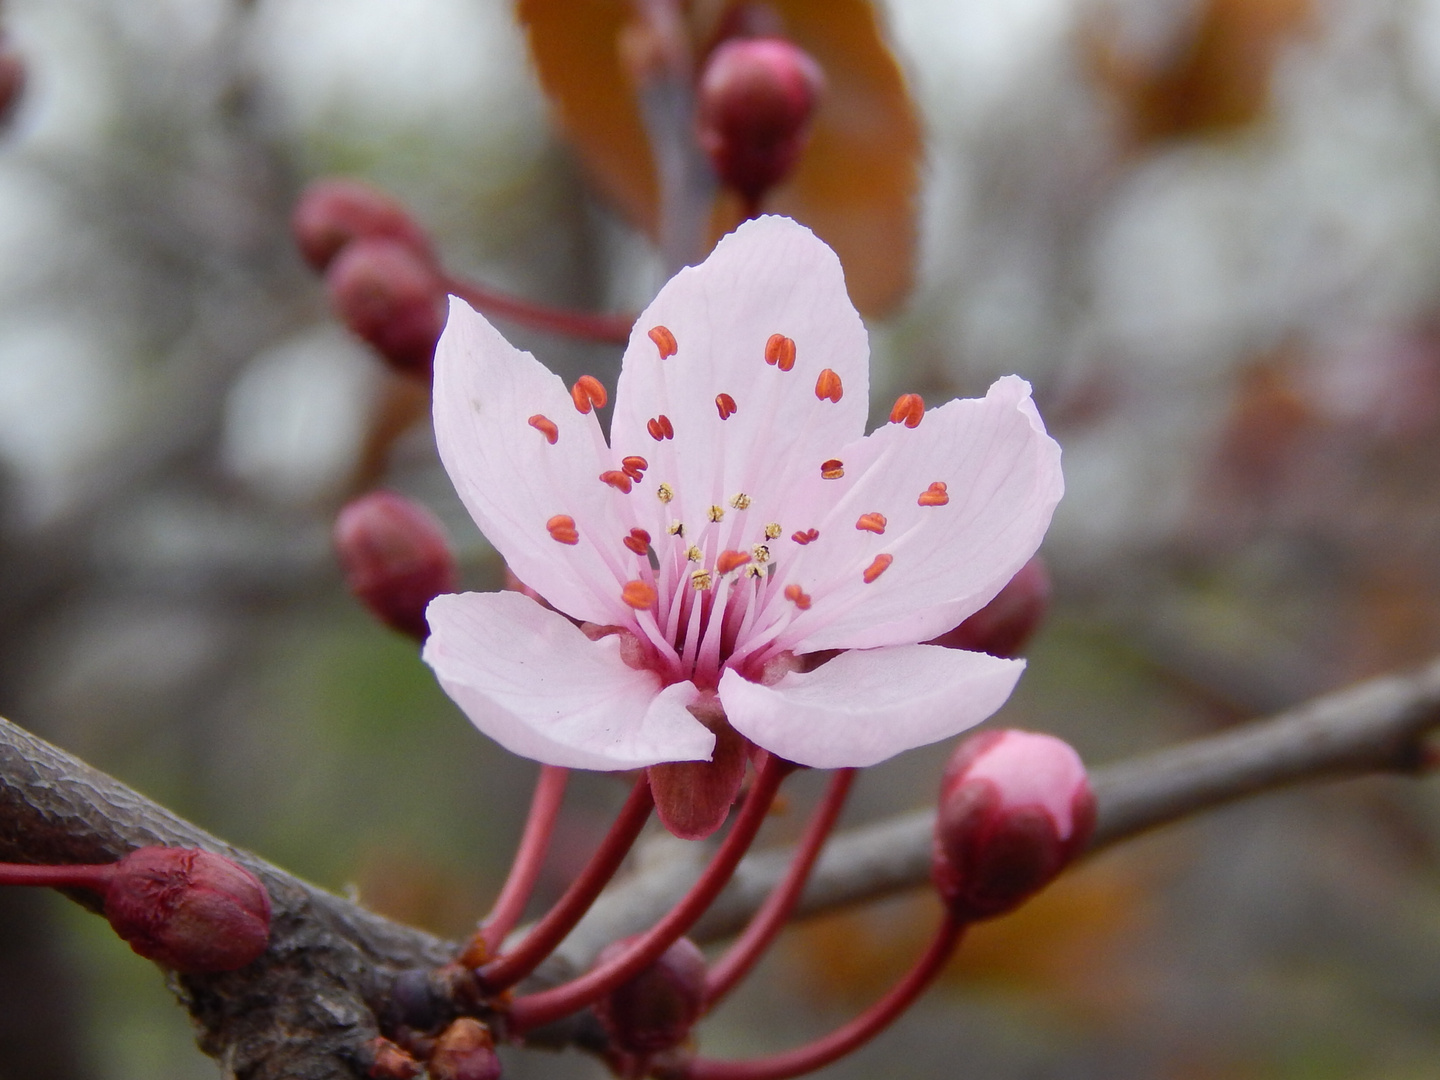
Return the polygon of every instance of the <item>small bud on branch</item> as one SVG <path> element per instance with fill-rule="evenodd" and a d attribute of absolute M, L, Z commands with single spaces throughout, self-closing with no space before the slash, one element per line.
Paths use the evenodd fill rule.
<path fill-rule="evenodd" d="M 422 642 L 429 635 L 424 611 L 434 596 L 458 590 L 458 571 L 443 525 L 427 508 L 390 491 L 373 491 L 354 500 L 341 510 L 334 525 L 333 541 L 351 592 L 383 623 Z"/>

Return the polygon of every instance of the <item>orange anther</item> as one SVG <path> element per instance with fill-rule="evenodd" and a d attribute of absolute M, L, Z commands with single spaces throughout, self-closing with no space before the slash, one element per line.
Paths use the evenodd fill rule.
<path fill-rule="evenodd" d="M 620 491 L 627 494 L 631 491 L 632 483 L 631 477 L 621 470 L 609 470 L 600 474 L 599 479 Z"/>
<path fill-rule="evenodd" d="M 844 474 L 843 462 L 838 459 L 828 459 L 821 464 L 821 475 L 823 479 L 831 480 L 842 478 Z"/>
<path fill-rule="evenodd" d="M 657 593 L 653 586 L 641 581 L 635 580 L 626 583 L 622 590 L 621 598 L 627 605 L 639 610 L 645 610 L 653 607 L 657 599 Z"/>
<path fill-rule="evenodd" d="M 766 344 L 765 351 L 765 361 L 772 366 L 778 366 L 779 370 L 788 372 L 793 368 L 796 356 L 796 346 L 794 340 L 781 334 L 776 333 L 771 335 Z"/>
<path fill-rule="evenodd" d="M 674 435 L 673 426 L 667 415 L 662 414 L 657 417 L 650 419 L 647 423 L 647 429 L 652 437 L 657 441 L 661 441 L 665 439 L 673 439 Z"/>
<path fill-rule="evenodd" d="M 637 527 L 631 529 L 629 535 L 623 538 L 622 543 L 630 550 L 638 555 L 645 555 L 651 542 L 650 534 L 646 530 Z"/>
<path fill-rule="evenodd" d="M 560 514 L 551 517 L 547 522 L 546 527 L 552 538 L 558 542 L 570 545 L 578 544 L 578 535 L 574 519 L 568 515 Z"/>
<path fill-rule="evenodd" d="M 557 425 L 543 414 L 537 414 L 530 417 L 527 422 L 530 426 L 543 434 L 549 444 L 553 445 L 557 442 L 559 433 Z"/>
<path fill-rule="evenodd" d="M 808 610 L 811 606 L 812 598 L 807 594 L 796 584 L 789 584 L 784 590 L 784 597 L 794 603 L 799 610 Z"/>
<path fill-rule="evenodd" d="M 856 524 L 857 530 L 868 531 L 880 535 L 884 533 L 887 523 L 886 516 L 877 512 L 872 512 L 861 515 Z"/>
<path fill-rule="evenodd" d="M 798 531 L 792 534 L 791 538 L 793 542 L 803 546 L 813 542 L 818 539 L 819 533 L 817 529 L 811 528 L 812 529 Z"/>
<path fill-rule="evenodd" d="M 677 352 L 678 344 L 674 335 L 666 326 L 658 325 L 648 330 L 648 336 L 657 347 L 661 360 L 667 359 Z"/>
<path fill-rule="evenodd" d="M 863 579 L 866 584 L 872 583 L 893 563 L 893 556 L 889 554 L 881 554 L 876 556 L 872 562 L 863 573 Z"/>
<path fill-rule="evenodd" d="M 941 481 L 931 482 L 926 491 L 922 492 L 918 499 L 918 506 L 942 506 L 948 504 L 949 498 L 946 483 Z"/>
<path fill-rule="evenodd" d="M 591 413 L 592 408 L 600 408 L 605 406 L 608 400 L 607 392 L 602 384 L 594 376 L 584 375 L 579 378 L 572 388 L 572 399 L 578 411 L 583 414 Z"/>
<path fill-rule="evenodd" d="M 622 472 L 636 483 L 642 482 L 644 471 L 648 468 L 648 463 L 645 458 L 638 456 L 628 456 L 622 459 Z"/>
<path fill-rule="evenodd" d="M 727 393 L 720 393 L 715 400 L 720 419 L 725 420 L 738 411 L 734 399 Z"/>
<path fill-rule="evenodd" d="M 736 550 L 726 550 L 719 555 L 716 562 L 716 571 L 721 574 L 727 573 L 750 562 L 753 556 L 749 553 Z"/>
<path fill-rule="evenodd" d="M 890 414 L 889 421 L 893 423 L 903 423 L 908 428 L 914 428 L 918 426 L 923 418 L 925 408 L 923 399 L 919 394 L 907 393 L 897 399 Z"/>
<path fill-rule="evenodd" d="M 833 369 L 824 368 L 817 379 L 815 390 L 817 398 L 837 403 L 841 400 L 843 393 L 841 378 Z"/>

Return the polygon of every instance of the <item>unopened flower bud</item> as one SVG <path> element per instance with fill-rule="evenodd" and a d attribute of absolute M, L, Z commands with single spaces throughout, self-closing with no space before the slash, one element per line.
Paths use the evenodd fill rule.
<path fill-rule="evenodd" d="M 380 189 L 356 180 L 328 178 L 313 182 L 302 193 L 293 211 L 291 221 L 292 232 L 302 255 L 315 270 L 323 272 L 343 248 L 356 239 L 385 238 L 399 242 L 427 260 L 432 258 L 431 244 L 428 236 L 398 200 Z"/>
<path fill-rule="evenodd" d="M 1086 845 L 1094 828 L 1095 804 L 1083 764 L 1073 748 L 1053 736 L 1010 729 L 983 733 L 966 740 L 953 755 L 943 777 L 932 852 L 932 879 L 957 918 L 972 921 L 1007 913 L 1050 882 Z"/>
<path fill-rule="evenodd" d="M 332 305 L 350 329 L 382 354 L 394 367 L 408 375 L 429 380 L 435 346 L 445 322 L 445 285 L 434 263 L 402 242 L 382 237 L 357 239 L 344 247 L 327 268 L 326 281 Z"/>
<path fill-rule="evenodd" d="M 808 139 L 810 122 L 824 86 L 823 74 L 813 59 L 796 45 L 781 38 L 730 39 L 717 47 L 707 60 L 698 85 L 698 137 L 719 179 L 752 202 L 789 175 Z"/>
<path fill-rule="evenodd" d="M 443 525 L 428 509 L 394 492 L 373 491 L 357 498 L 342 509 L 334 524 L 333 541 L 351 591 L 382 623 L 422 641 L 429 633 L 425 615 L 426 606 L 439 594 L 458 591 L 458 571 Z"/>
<path fill-rule="evenodd" d="M 26 82 L 26 66 L 23 56 L 12 48 L 8 41 L 0 35 L 0 127 L 7 126 L 12 119 L 22 97 Z"/>
<path fill-rule="evenodd" d="M 432 1080 L 499 1080 L 501 1069 L 499 1059 L 495 1052 L 493 1039 L 487 1027 L 473 1018 L 463 1017 L 451 1023 L 440 1036 L 428 1061 L 428 1074 Z"/>
<path fill-rule="evenodd" d="M 958 626 L 928 643 L 950 648 L 982 652 L 1002 658 L 1014 657 L 1018 654 L 1042 622 L 1048 610 L 1051 587 L 1049 575 L 1041 558 L 1035 555 L 989 603 Z"/>
<path fill-rule="evenodd" d="M 706 971 L 706 962 L 700 949 L 689 939 L 682 937 L 669 947 L 654 963 L 595 1003 L 594 1009 L 617 1050 L 636 1055 L 654 1054 L 677 1047 L 687 1039 L 703 1008 Z M 603 949 L 596 963 L 600 967 L 625 951 L 634 939 L 623 939 Z"/>
<path fill-rule="evenodd" d="M 271 901 L 263 885 L 250 871 L 223 857 L 192 848 L 147 847 L 132 852 L 114 866 L 103 891 L 105 918 L 137 954 L 185 973 L 212 973 L 239 969 L 257 959 L 268 947 Z"/>

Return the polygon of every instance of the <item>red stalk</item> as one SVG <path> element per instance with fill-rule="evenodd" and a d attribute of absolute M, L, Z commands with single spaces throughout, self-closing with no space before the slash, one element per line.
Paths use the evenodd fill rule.
<path fill-rule="evenodd" d="M 569 770 L 561 767 L 542 764 L 532 798 L 524 830 L 506 880 L 491 910 L 462 957 L 462 963 L 477 968 L 496 952 L 519 921 L 530 898 L 542 868 L 567 785 Z"/>
<path fill-rule="evenodd" d="M 499 292 L 487 286 L 448 275 L 444 280 L 445 290 L 463 299 L 485 314 L 507 318 L 524 325 L 555 332 L 572 337 L 620 345 L 628 343 L 634 320 L 633 316 L 622 316 L 582 313 L 553 308 Z"/>
<path fill-rule="evenodd" d="M 675 907 L 622 954 L 565 984 L 516 999 L 509 1013 L 509 1030 L 517 1034 L 559 1019 L 585 1007 L 627 981 L 651 964 L 696 922 L 727 883 L 757 834 L 783 779 L 794 766 L 772 755 L 766 755 L 754 782 L 732 827 L 702 875 Z"/>
<path fill-rule="evenodd" d="M 103 893 L 114 875 L 116 864 L 41 865 L 0 863 L 0 885 L 25 885 L 64 888 L 84 888 Z"/>
<path fill-rule="evenodd" d="M 489 993 L 498 993 L 524 978 L 552 952 L 579 921 L 618 869 L 650 815 L 654 803 L 647 779 L 642 775 L 606 836 L 586 866 L 556 904 L 531 930 L 515 949 L 480 969 L 477 976 Z"/>
<path fill-rule="evenodd" d="M 882 998 L 869 1009 L 840 1028 L 806 1045 L 773 1055 L 737 1061 L 696 1058 L 672 1074 L 681 1080 L 788 1080 L 817 1070 L 851 1053 L 882 1031 L 907 1009 L 942 969 L 954 950 L 966 925 L 947 913 L 934 939 L 912 969 Z"/>
<path fill-rule="evenodd" d="M 711 968 L 706 981 L 706 1011 L 712 1009 L 756 964 L 792 914 L 821 850 L 843 807 L 855 776 L 856 769 L 838 769 L 832 776 L 825 795 L 813 814 L 797 847 L 785 877 L 772 891 L 739 937 Z"/>

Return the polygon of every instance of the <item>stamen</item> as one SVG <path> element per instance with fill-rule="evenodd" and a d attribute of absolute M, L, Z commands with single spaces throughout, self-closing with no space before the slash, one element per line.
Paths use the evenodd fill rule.
<path fill-rule="evenodd" d="M 747 493 L 739 492 L 729 500 L 729 505 L 738 510 L 745 510 L 749 508 L 753 500 Z"/>
<path fill-rule="evenodd" d="M 716 406 L 721 420 L 725 420 L 738 411 L 737 406 L 732 396 L 727 393 L 721 392 L 715 399 Z"/>
<path fill-rule="evenodd" d="M 887 523 L 886 516 L 877 512 L 872 512 L 861 515 L 856 524 L 856 530 L 869 531 L 879 535 L 884 534 Z"/>
<path fill-rule="evenodd" d="M 704 555 L 703 551 L 697 546 L 691 545 L 686 552 L 686 557 L 689 562 L 702 562 Z"/>
<path fill-rule="evenodd" d="M 642 482 L 645 470 L 649 467 L 646 458 L 636 456 L 628 456 L 622 459 L 622 471 L 636 483 Z"/>
<path fill-rule="evenodd" d="M 696 590 L 706 590 L 710 588 L 712 584 L 712 577 L 709 570 L 702 568 L 693 571 L 691 575 L 692 587 Z"/>
<path fill-rule="evenodd" d="M 821 400 L 829 400 L 834 403 L 838 403 L 844 394 L 840 376 L 832 369 L 824 368 L 817 379 L 815 390 L 817 398 Z"/>
<path fill-rule="evenodd" d="M 674 335 L 668 328 L 662 325 L 658 325 L 648 330 L 648 336 L 657 347 L 661 361 L 667 359 L 677 352 L 678 344 Z"/>
<path fill-rule="evenodd" d="M 588 375 L 582 375 L 572 387 L 572 399 L 578 411 L 582 414 L 589 414 L 593 408 L 600 408 L 605 406 L 608 400 L 607 392 L 602 384 L 595 377 Z"/>
<path fill-rule="evenodd" d="M 752 563 L 745 567 L 745 575 L 750 578 L 759 578 L 767 572 L 759 566 Z"/>
<path fill-rule="evenodd" d="M 779 523 L 775 522 L 771 522 L 764 525 L 764 535 L 767 540 L 777 539 L 782 534 L 782 529 Z"/>
<path fill-rule="evenodd" d="M 862 577 L 866 584 L 873 583 L 893 562 L 893 556 L 889 554 L 881 554 L 876 557 L 863 573 Z"/>
<path fill-rule="evenodd" d="M 667 415 L 662 414 L 647 421 L 647 429 L 652 437 L 657 441 L 668 439 L 673 439 L 674 435 L 673 425 Z"/>
<path fill-rule="evenodd" d="M 709 508 L 707 516 L 712 523 L 718 523 L 723 520 L 725 512 L 723 507 L 717 505 L 713 505 Z"/>
<path fill-rule="evenodd" d="M 735 550 L 726 550 L 719 555 L 716 562 L 716 571 L 722 575 L 750 562 L 752 558 L 751 553 Z"/>
<path fill-rule="evenodd" d="M 542 414 L 537 414 L 529 417 L 527 424 L 543 434 L 550 445 L 555 445 L 558 439 L 558 425 Z"/>
<path fill-rule="evenodd" d="M 644 529 L 637 527 L 631 529 L 629 535 L 623 538 L 622 542 L 626 548 L 638 555 L 645 555 L 648 550 L 651 540 L 650 534 Z"/>
<path fill-rule="evenodd" d="M 751 549 L 752 557 L 757 564 L 761 564 L 769 562 L 771 555 L 768 545 L 756 543 Z"/>
<path fill-rule="evenodd" d="M 546 527 L 552 538 L 558 542 L 569 545 L 574 545 L 578 543 L 578 532 L 576 528 L 574 519 L 569 515 L 560 514 L 552 516 L 547 522 Z"/>
<path fill-rule="evenodd" d="M 810 609 L 812 602 L 812 598 L 802 590 L 798 584 L 790 584 L 784 588 L 784 597 L 794 603 L 798 609 L 803 611 Z"/>
<path fill-rule="evenodd" d="M 767 364 L 778 367 L 780 371 L 788 372 L 793 368 L 796 356 L 796 346 L 794 340 L 781 334 L 777 333 L 771 335 L 766 344 L 765 351 L 765 359 Z"/>
<path fill-rule="evenodd" d="M 674 495 L 673 488 L 668 484 L 662 482 L 657 489 L 657 498 L 663 503 L 668 503 L 673 499 Z"/>
<path fill-rule="evenodd" d="M 818 539 L 819 535 L 818 529 L 812 528 L 811 529 L 798 531 L 791 535 L 792 541 L 803 546 L 813 542 Z"/>
<path fill-rule="evenodd" d="M 653 607 L 657 599 L 657 593 L 654 587 L 642 581 L 633 580 L 626 583 L 622 590 L 621 599 L 629 606 L 638 610 L 645 610 Z"/>
<path fill-rule="evenodd" d="M 600 474 L 599 479 L 609 485 L 626 494 L 630 493 L 632 485 L 631 477 L 621 470 L 608 470 Z"/>
<path fill-rule="evenodd" d="M 908 428 L 914 428 L 918 426 L 923 418 L 925 409 L 923 399 L 919 394 L 909 393 L 900 396 L 895 403 L 891 411 L 889 419 L 890 423 L 903 423 Z"/>
<path fill-rule="evenodd" d="M 667 527 L 667 532 L 669 535 L 676 536 L 683 538 L 685 534 L 685 526 L 680 520 L 673 520 Z"/>
<path fill-rule="evenodd" d="M 821 463 L 821 475 L 823 479 L 831 480 L 842 478 L 844 474 L 843 462 L 838 459 L 829 459 Z"/>
<path fill-rule="evenodd" d="M 918 505 L 923 507 L 930 506 L 942 506 L 948 504 L 949 500 L 946 482 L 936 481 L 930 484 L 926 491 L 921 493 L 918 499 Z"/>

